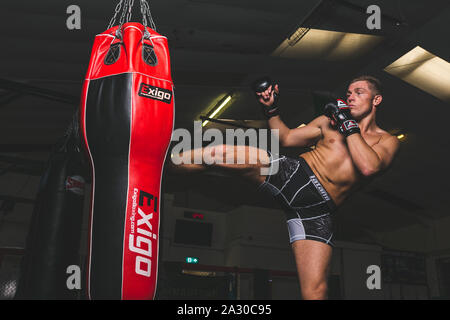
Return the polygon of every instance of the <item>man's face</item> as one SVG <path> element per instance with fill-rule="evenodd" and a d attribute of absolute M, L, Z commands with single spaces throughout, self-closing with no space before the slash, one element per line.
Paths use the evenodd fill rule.
<path fill-rule="evenodd" d="M 351 115 L 356 119 L 354 120 L 359 120 L 371 112 L 372 108 L 372 102 L 374 97 L 374 93 L 372 92 L 368 82 L 363 80 L 364 81 L 357 81 L 350 84 L 347 90 L 347 103 L 350 108 Z"/>

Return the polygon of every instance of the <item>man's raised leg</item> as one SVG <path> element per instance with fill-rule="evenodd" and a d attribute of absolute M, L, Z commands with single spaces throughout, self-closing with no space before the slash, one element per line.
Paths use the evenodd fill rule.
<path fill-rule="evenodd" d="M 175 170 L 194 173 L 201 173 L 210 170 L 218 171 L 232 175 L 237 175 L 260 184 L 265 181 L 265 176 L 261 174 L 261 169 L 269 166 L 269 158 L 266 151 L 255 147 L 248 146 L 218 145 L 186 151 L 178 156 L 183 159 L 183 163 L 176 165 L 171 165 Z"/>

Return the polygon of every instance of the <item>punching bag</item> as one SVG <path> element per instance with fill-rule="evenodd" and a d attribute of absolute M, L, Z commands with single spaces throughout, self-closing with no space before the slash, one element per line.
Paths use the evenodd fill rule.
<path fill-rule="evenodd" d="M 81 129 L 92 172 L 92 196 L 89 229 L 89 240 L 87 272 L 88 299 L 154 299 L 157 282 L 162 171 L 172 133 L 174 120 L 174 97 L 167 38 L 143 24 L 128 22 L 111 28 L 95 37 L 88 69 L 83 88 L 80 110 Z"/>
<path fill-rule="evenodd" d="M 80 245 L 83 216 L 85 182 L 87 178 L 87 163 L 80 149 L 80 143 L 78 125 L 78 114 L 64 136 L 56 145 L 49 159 L 46 170 L 41 178 L 25 247 L 25 253 L 22 259 L 18 286 L 15 299 L 77 299 L 79 291 L 67 283 L 71 273 L 71 268 L 80 266 Z M 78 273 L 78 282 L 81 286 L 81 277 Z"/>

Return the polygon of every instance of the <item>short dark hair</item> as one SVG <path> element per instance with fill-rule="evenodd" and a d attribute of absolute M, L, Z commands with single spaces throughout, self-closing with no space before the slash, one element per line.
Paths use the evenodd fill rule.
<path fill-rule="evenodd" d="M 353 79 L 349 84 L 351 84 L 358 81 L 367 81 L 372 91 L 375 95 L 381 95 L 383 94 L 383 90 L 382 85 L 380 80 L 372 76 L 368 75 L 363 75 Z"/>

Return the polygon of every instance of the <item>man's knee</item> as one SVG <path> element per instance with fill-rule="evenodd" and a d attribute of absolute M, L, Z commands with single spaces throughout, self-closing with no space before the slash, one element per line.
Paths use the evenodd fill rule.
<path fill-rule="evenodd" d="M 301 291 L 302 297 L 305 300 L 320 300 L 327 299 L 327 293 L 328 289 L 327 282 L 325 281 L 314 281 L 316 282 L 306 283 L 308 284 L 302 283 L 301 287 Z"/>
<path fill-rule="evenodd" d="M 234 164 L 235 162 L 234 160 L 236 151 L 234 146 L 230 145 L 216 145 L 214 146 L 207 146 L 202 149 L 202 155 L 204 164 L 212 166 L 216 165 L 220 166 L 226 164 Z"/>
<path fill-rule="evenodd" d="M 206 163 L 209 164 L 242 165 L 253 166 L 258 167 L 262 165 L 266 165 L 270 162 L 266 151 L 254 147 L 248 146 L 220 145 L 215 146 L 209 146 L 203 149 L 203 156 Z"/>

